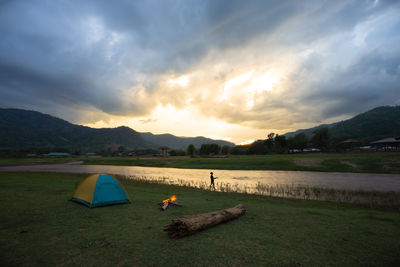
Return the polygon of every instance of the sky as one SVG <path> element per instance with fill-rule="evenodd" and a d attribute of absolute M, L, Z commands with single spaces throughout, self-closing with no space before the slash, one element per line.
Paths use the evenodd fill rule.
<path fill-rule="evenodd" d="M 179 136 L 203 136 L 231 141 L 238 144 L 264 138 L 271 132 L 282 134 L 290 131 L 343 120 L 378 106 L 389 105 L 400 105 L 400 1 L 366 0 L 306 0 L 302 1 L 234 0 L 150 0 L 142 1 L 120 0 L 113 1 L 103 0 L 34 0 L 30 1 L 0 0 L 0 107 L 34 110 L 61 118 L 73 123 L 96 127 L 116 127 L 124 125 L 140 132 L 169 133 Z"/>

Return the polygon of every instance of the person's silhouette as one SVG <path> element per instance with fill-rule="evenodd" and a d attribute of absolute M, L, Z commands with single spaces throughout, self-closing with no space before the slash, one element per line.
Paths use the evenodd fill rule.
<path fill-rule="evenodd" d="M 210 187 L 210 191 L 212 186 L 215 192 L 215 190 L 214 179 L 218 179 L 217 178 L 213 176 L 213 172 L 210 172 L 210 181 L 211 179 Z"/>

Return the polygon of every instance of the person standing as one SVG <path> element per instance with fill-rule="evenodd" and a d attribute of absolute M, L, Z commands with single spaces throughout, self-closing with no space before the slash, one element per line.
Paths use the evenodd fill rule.
<path fill-rule="evenodd" d="M 211 179 L 210 187 L 210 191 L 212 186 L 214 190 L 215 191 L 214 179 L 216 179 L 218 178 L 213 176 L 213 172 L 210 172 L 210 181 Z"/>

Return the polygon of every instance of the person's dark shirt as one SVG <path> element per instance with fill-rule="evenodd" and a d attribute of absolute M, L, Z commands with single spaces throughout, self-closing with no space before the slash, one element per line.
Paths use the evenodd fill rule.
<path fill-rule="evenodd" d="M 210 175 L 211 183 L 214 183 L 214 179 L 213 174 Z"/>

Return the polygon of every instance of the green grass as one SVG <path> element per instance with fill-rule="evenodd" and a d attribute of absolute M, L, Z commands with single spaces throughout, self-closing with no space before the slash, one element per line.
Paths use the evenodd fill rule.
<path fill-rule="evenodd" d="M 344 172 L 375 173 L 387 173 L 400 174 L 400 153 L 392 152 L 380 153 L 332 153 L 302 154 L 288 154 L 241 156 L 233 156 L 226 158 L 201 158 L 179 157 L 157 158 L 113 157 L 105 157 L 93 158 L 83 157 L 58 159 L 40 158 L 13 159 L 7 158 L 0 158 L 0 165 L 30 164 L 43 162 L 44 163 L 61 163 L 69 161 L 81 161 L 85 164 L 90 165 L 138 166 L 151 167 L 166 167 L 179 168 L 202 169 L 250 170 L 282 170 L 305 171 Z"/>
<path fill-rule="evenodd" d="M 69 201 L 75 187 L 86 175 L 82 174 L 36 173 L 0 173 L 0 265 L 5 266 L 19 266 L 23 265 L 46 266 L 96 265 L 107 266 L 184 266 L 190 264 L 195 266 L 287 266 L 292 260 L 307 266 L 398 266 L 400 262 L 400 212 L 368 209 L 356 206 L 313 201 L 282 199 L 230 193 L 219 193 L 187 188 L 136 182 L 125 182 L 125 187 L 133 203 L 92 209 Z M 236 220 L 212 228 L 192 236 L 176 240 L 170 239 L 162 230 L 173 218 L 232 207 L 242 202 L 247 208 L 247 213 Z M 160 211 L 156 203 L 176 193 L 183 208 L 171 208 L 164 212 Z"/>
<path fill-rule="evenodd" d="M 12 158 L 0 157 L 0 166 L 16 165 L 20 165 L 41 164 L 49 164 L 64 163 L 74 161 L 77 159 L 71 158 L 38 158 L 34 157 L 18 158 Z"/>

